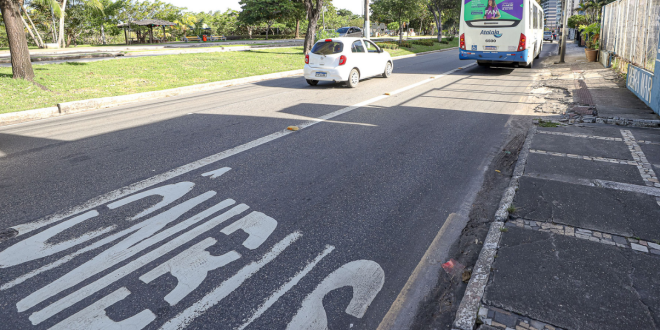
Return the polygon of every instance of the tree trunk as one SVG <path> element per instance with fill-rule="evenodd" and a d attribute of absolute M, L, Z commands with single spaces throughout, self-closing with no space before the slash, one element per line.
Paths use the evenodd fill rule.
<path fill-rule="evenodd" d="M 436 22 L 436 27 L 438 30 L 438 34 L 437 36 L 438 42 L 442 42 L 442 13 L 440 9 L 432 7 L 428 8 L 430 9 L 433 15 Z"/>
<path fill-rule="evenodd" d="M 64 31 L 64 24 L 65 12 L 67 0 L 62 0 L 61 9 L 61 15 L 59 23 L 59 34 L 58 43 L 60 47 L 65 48 Z"/>
<path fill-rule="evenodd" d="M 102 44 L 105 45 L 106 45 L 106 40 L 104 30 L 104 26 L 102 23 L 101 28 L 101 34 Z"/>
<path fill-rule="evenodd" d="M 45 46 L 43 41 L 38 30 L 37 29 L 27 11 L 26 11 L 24 6 L 21 6 L 22 9 L 35 32 L 39 41 L 38 45 L 40 48 L 44 48 Z"/>
<path fill-rule="evenodd" d="M 33 33 L 31 28 L 30 27 L 21 15 L 21 20 L 25 28 L 28 32 L 30 36 L 36 45 L 40 48 L 42 48 L 41 47 L 34 34 Z"/>
<path fill-rule="evenodd" d="M 249 26 L 247 27 L 248 31 L 249 39 L 252 39 L 252 30 L 253 30 L 251 26 Z"/>
<path fill-rule="evenodd" d="M 296 26 L 295 37 L 297 40 L 300 36 L 299 31 L 300 33 L 300 19 L 296 19 Z"/>
<path fill-rule="evenodd" d="M 307 17 L 309 22 L 305 38 L 304 45 L 304 54 L 307 55 L 311 50 L 315 40 L 315 36 L 318 22 L 323 6 L 323 0 L 316 0 L 316 6 L 315 8 L 313 0 L 305 0 L 305 8 L 307 13 Z"/>
<path fill-rule="evenodd" d="M 267 24 L 266 35 L 266 39 L 267 41 L 269 36 L 269 32 L 271 25 L 269 24 Z"/>
<path fill-rule="evenodd" d="M 8 0 L 0 0 L 0 11 L 3 17 L 9 45 L 11 59 L 13 79 L 25 79 L 31 81 L 34 79 L 34 72 L 32 66 L 26 38 L 25 37 L 23 26 L 19 20 L 20 14 L 19 9 L 22 5 L 22 1 Z"/>
<path fill-rule="evenodd" d="M 56 31 L 57 27 L 54 12 L 53 8 L 51 6 L 51 12 L 52 24 L 51 28 L 52 38 L 52 42 L 54 43 L 58 42 L 57 41 Z"/>

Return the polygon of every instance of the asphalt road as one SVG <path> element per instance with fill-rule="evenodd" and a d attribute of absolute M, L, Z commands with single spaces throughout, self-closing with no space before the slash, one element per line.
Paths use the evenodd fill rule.
<path fill-rule="evenodd" d="M 459 61 L 456 50 L 395 61 L 394 77 L 364 80 L 356 90 L 325 82 L 311 88 L 301 77 L 274 80 L 221 90 L 44 120 L 0 128 L 0 228 L 8 228 L 0 242 L 0 329 L 180 329 L 325 329 L 375 329 L 379 325 L 450 214 L 460 212 L 479 189 L 488 162 L 507 137 L 507 123 L 524 105 L 521 95 L 532 79 L 525 69 L 486 69 L 472 66 L 432 80 L 428 79 L 471 63 Z M 423 81 L 427 82 L 388 97 L 382 95 Z M 304 128 L 296 132 L 283 130 L 292 124 Z"/>

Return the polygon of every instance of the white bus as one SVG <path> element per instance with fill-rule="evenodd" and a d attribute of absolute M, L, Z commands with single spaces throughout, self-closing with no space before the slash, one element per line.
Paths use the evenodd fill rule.
<path fill-rule="evenodd" d="M 539 57 L 543 44 L 543 31 L 544 15 L 541 7 L 535 0 L 462 0 L 460 21 L 459 58 L 463 60 L 476 60 L 480 66 L 488 66 L 506 63 L 512 63 L 531 68 L 534 59 Z"/>

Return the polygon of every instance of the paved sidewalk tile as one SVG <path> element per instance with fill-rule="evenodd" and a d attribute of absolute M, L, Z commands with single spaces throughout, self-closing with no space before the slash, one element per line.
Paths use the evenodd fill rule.
<path fill-rule="evenodd" d="M 491 279 L 486 289 L 483 301 L 487 305 L 497 307 L 566 329 L 590 329 L 607 330 L 638 329 L 657 330 L 660 323 L 660 277 L 657 272 L 660 267 L 660 256 L 652 255 L 565 236 L 510 227 L 503 235 L 498 254 L 492 267 Z"/>
<path fill-rule="evenodd" d="M 563 136 L 544 134 L 537 134 L 534 138 L 530 149 L 580 155 L 594 157 L 602 157 L 626 160 L 634 160 L 627 146 L 623 142 L 617 141 L 609 141 Z"/>
<path fill-rule="evenodd" d="M 655 198 L 651 196 L 642 194 L 597 187 L 591 187 L 528 177 L 522 176 L 520 180 L 520 184 L 513 203 L 516 208 L 515 216 L 525 219 L 546 222 L 550 222 L 599 231 L 628 237 L 635 236 L 650 241 L 660 240 L 660 209 Z"/>
<path fill-rule="evenodd" d="M 597 161 L 592 161 L 567 157 L 558 157 L 549 155 L 537 154 L 529 154 L 525 171 L 526 175 L 534 176 L 536 174 L 548 175 L 549 176 L 556 175 L 566 177 L 569 181 L 571 177 L 576 178 L 592 180 L 596 179 L 640 185 L 644 186 L 645 184 L 637 167 L 627 164 L 613 163 Z"/>

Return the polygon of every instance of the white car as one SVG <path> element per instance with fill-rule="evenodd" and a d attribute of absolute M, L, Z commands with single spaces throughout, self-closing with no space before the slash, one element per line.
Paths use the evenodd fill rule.
<path fill-rule="evenodd" d="M 315 86 L 320 81 L 326 81 L 345 82 L 348 87 L 356 88 L 360 80 L 379 75 L 385 78 L 389 78 L 393 70 L 393 61 L 389 53 L 383 50 L 370 40 L 359 38 L 333 38 L 318 41 L 313 47 L 311 52 L 305 57 L 304 76 L 308 84 Z"/>

